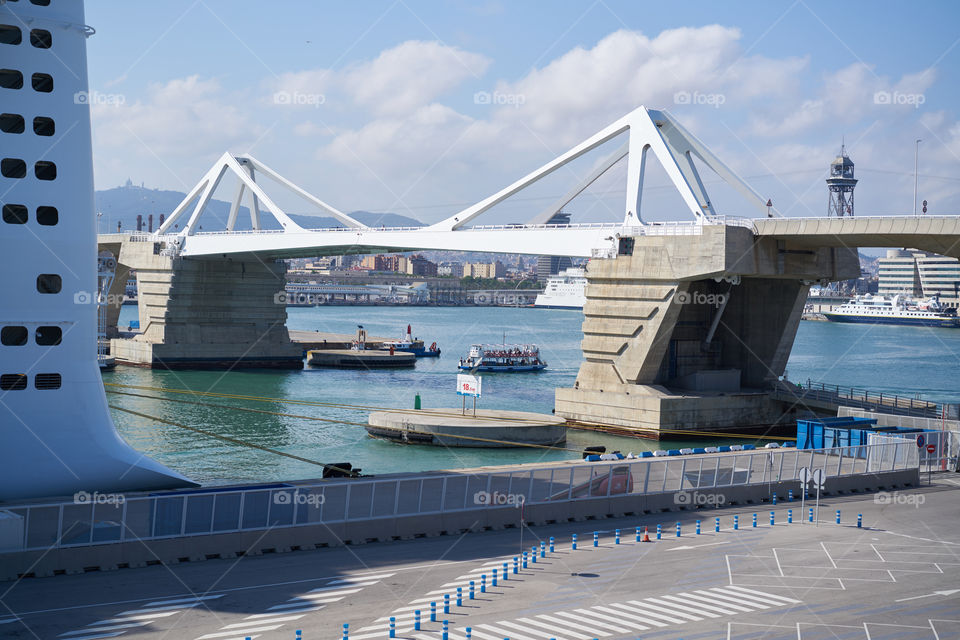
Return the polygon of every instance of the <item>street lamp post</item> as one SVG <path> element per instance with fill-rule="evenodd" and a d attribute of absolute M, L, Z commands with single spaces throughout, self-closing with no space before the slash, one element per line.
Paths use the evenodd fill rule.
<path fill-rule="evenodd" d="M 916 217 L 917 213 L 918 184 L 918 163 L 919 145 L 922 140 L 920 139 L 916 139 L 915 144 L 915 157 L 914 188 L 913 209 L 913 213 Z"/>

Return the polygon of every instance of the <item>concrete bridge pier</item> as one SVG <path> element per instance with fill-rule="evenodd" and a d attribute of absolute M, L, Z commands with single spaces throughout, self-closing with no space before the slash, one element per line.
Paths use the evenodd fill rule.
<path fill-rule="evenodd" d="M 283 262 L 236 258 L 189 259 L 168 254 L 164 242 L 134 237 L 122 240 L 118 260 L 123 270 L 136 269 L 139 296 L 138 305 L 141 333 L 132 339 L 111 339 L 111 353 L 119 363 L 161 368 L 301 368 L 303 355 L 302 348 L 291 341 L 285 324 L 287 316 L 285 302 L 276 295 L 284 290 L 286 266 Z"/>
<path fill-rule="evenodd" d="M 574 388 L 556 389 L 555 414 L 577 422 L 659 439 L 668 431 L 766 432 L 771 426 L 791 424 L 797 415 L 771 396 L 785 369 L 811 282 L 859 277 L 860 271 L 856 250 L 841 248 L 794 248 L 788 241 L 756 237 L 750 228 L 732 226 L 702 226 L 697 235 L 650 235 L 620 238 L 618 256 L 591 260 L 588 267 L 582 363 Z"/>

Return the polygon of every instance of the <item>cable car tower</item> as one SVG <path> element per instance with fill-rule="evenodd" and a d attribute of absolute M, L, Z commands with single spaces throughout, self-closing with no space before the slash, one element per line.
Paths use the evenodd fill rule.
<path fill-rule="evenodd" d="M 841 217 L 854 215 L 854 189 L 858 181 L 854 176 L 854 163 L 847 155 L 845 151 L 845 145 L 842 145 L 840 155 L 830 164 L 830 177 L 826 180 L 829 192 L 828 217 L 832 216 Z"/>

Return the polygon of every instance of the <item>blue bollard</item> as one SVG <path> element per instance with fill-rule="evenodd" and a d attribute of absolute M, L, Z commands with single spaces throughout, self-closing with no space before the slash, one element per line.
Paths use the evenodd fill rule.
<path fill-rule="evenodd" d="M 555 551 L 555 539 L 552 535 L 549 539 L 549 551 L 552 553 L 556 552 Z"/>
<path fill-rule="evenodd" d="M 657 527 L 656 540 L 661 540 L 662 531 L 662 527 L 661 524 L 658 524 Z"/>
<path fill-rule="evenodd" d="M 620 529 L 616 529 L 615 532 L 615 545 L 619 545 L 620 543 Z"/>
<path fill-rule="evenodd" d="M 791 502 L 793 501 L 793 493 L 792 489 L 790 490 L 788 490 L 788 501 Z"/>
<path fill-rule="evenodd" d="M 389 622 L 389 635 L 388 633 L 389 638 L 396 638 L 396 617 L 390 617 Z"/>
<path fill-rule="evenodd" d="M 347 623 L 343 623 L 342 628 L 342 640 L 348 640 L 348 634 L 349 624 Z"/>
<path fill-rule="evenodd" d="M 641 542 L 641 529 L 638 525 L 635 532 L 636 538 L 635 542 L 636 540 L 637 543 Z"/>
<path fill-rule="evenodd" d="M 777 503 L 777 495 L 778 494 L 774 493 L 772 495 L 772 505 L 774 505 L 774 507 Z"/>
<path fill-rule="evenodd" d="M 517 556 L 513 557 L 513 574 L 518 574 L 519 570 L 519 560 Z"/>
<path fill-rule="evenodd" d="M 502 565 L 502 579 L 505 583 L 507 581 L 509 576 L 508 563 L 504 562 Z"/>
<path fill-rule="evenodd" d="M 573 534 L 572 539 L 572 550 L 576 550 L 577 548 L 577 534 Z"/>
<path fill-rule="evenodd" d="M 469 581 L 469 600 L 474 600 L 475 598 L 475 583 L 473 580 Z"/>
<path fill-rule="evenodd" d="M 788 509 L 788 524 L 792 524 L 793 520 L 793 511 L 792 509 Z"/>
<path fill-rule="evenodd" d="M 681 537 L 681 523 L 677 521 L 676 526 L 676 537 Z"/>
<path fill-rule="evenodd" d="M 462 594 L 462 587 L 457 586 L 457 590 L 456 605 L 458 607 L 462 607 L 463 605 Z"/>
<path fill-rule="evenodd" d="M 841 524 L 841 512 L 842 511 L 838 510 L 836 512 L 836 524 Z"/>
<path fill-rule="evenodd" d="M 421 611 L 418 609 L 414 611 L 414 630 L 418 631 L 421 630 Z"/>
<path fill-rule="evenodd" d="M 715 532 L 718 533 L 720 532 L 720 518 L 716 516 L 715 521 Z"/>
<path fill-rule="evenodd" d="M 492 586 L 495 587 L 497 586 L 497 569 L 493 569 L 492 578 Z"/>
<path fill-rule="evenodd" d="M 696 520 L 696 535 L 701 535 L 701 522 L 698 518 L 698 520 Z"/>
<path fill-rule="evenodd" d="M 295 640 L 302 640 L 302 630 L 297 629 L 295 632 L 296 635 Z"/>
<path fill-rule="evenodd" d="M 527 570 L 528 566 L 528 553 L 527 551 L 523 551 L 522 560 L 522 568 Z"/>
<path fill-rule="evenodd" d="M 811 508 L 809 508 L 809 513 L 808 518 L 809 522 L 813 522 L 814 520 L 814 510 L 811 506 Z"/>
<path fill-rule="evenodd" d="M 445 618 L 442 623 L 442 640 L 448 640 L 449 622 Z"/>
<path fill-rule="evenodd" d="M 540 556 L 541 558 L 545 558 L 546 552 L 546 543 L 542 540 L 540 543 Z"/>
<path fill-rule="evenodd" d="M 537 547 L 535 544 L 531 549 L 530 555 L 532 563 L 536 563 L 538 555 L 537 551 Z"/>
<path fill-rule="evenodd" d="M 472 636 L 472 628 L 470 627 L 466 627 L 465 630 L 465 636 L 466 640 L 471 640 Z"/>
<path fill-rule="evenodd" d="M 862 528 L 862 514 L 858 514 L 857 521 L 857 528 Z"/>
<path fill-rule="evenodd" d="M 482 593 L 486 593 L 486 574 L 482 574 L 481 577 L 481 583 L 480 592 Z"/>
<path fill-rule="evenodd" d="M 430 603 L 430 609 L 431 607 L 430 616 L 430 622 L 436 622 L 437 618 L 436 617 L 437 612 L 436 610 L 437 608 L 436 603 L 435 601 Z"/>
<path fill-rule="evenodd" d="M 773 526 L 775 525 L 775 513 L 774 511 L 770 511 L 770 525 Z"/>
<path fill-rule="evenodd" d="M 445 614 L 449 614 L 450 612 L 450 594 L 444 594 L 444 598 L 443 613 Z"/>
<path fill-rule="evenodd" d="M 734 530 L 738 530 L 739 528 L 739 517 L 738 515 L 734 515 L 734 527 L 733 525 Z"/>
<path fill-rule="evenodd" d="M 752 525 L 755 529 L 757 526 L 757 513 L 753 513 L 752 516 Z"/>
<path fill-rule="evenodd" d="M 593 546 L 598 548 L 599 544 L 599 532 L 595 531 L 594 533 L 593 531 Z"/>

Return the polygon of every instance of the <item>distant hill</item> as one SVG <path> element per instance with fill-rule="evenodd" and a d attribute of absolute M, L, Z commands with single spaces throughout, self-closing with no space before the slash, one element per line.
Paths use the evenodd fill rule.
<path fill-rule="evenodd" d="M 143 215 L 143 224 L 146 229 L 148 215 L 154 214 L 154 230 L 158 226 L 160 213 L 167 215 L 187 196 L 182 192 L 146 188 L 128 183 L 127 185 L 95 192 L 95 202 L 96 212 L 104 214 L 98 218 L 98 231 L 102 233 L 115 231 L 118 220 L 126 230 L 135 228 L 137 215 Z M 378 213 L 363 211 L 354 211 L 346 214 L 369 226 L 425 226 L 421 221 L 405 216 L 392 213 Z M 203 219 L 207 230 L 225 229 L 231 203 L 220 200 L 211 200 Z M 328 228 L 345 226 L 333 217 L 289 213 L 291 219 L 305 228 Z M 241 206 L 235 230 L 247 230 L 251 228 L 248 208 Z M 269 213 L 260 212 L 264 229 L 279 229 L 279 225 Z"/>

